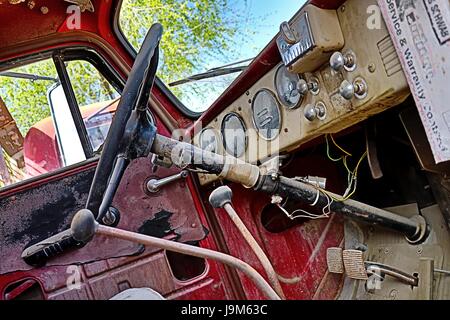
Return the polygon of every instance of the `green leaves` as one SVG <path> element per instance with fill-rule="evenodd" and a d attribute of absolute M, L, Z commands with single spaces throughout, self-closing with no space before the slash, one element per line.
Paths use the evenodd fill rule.
<path fill-rule="evenodd" d="M 162 56 L 158 76 L 167 84 L 195 73 L 206 71 L 211 61 L 225 63 L 242 58 L 234 51 L 235 45 L 235 36 L 248 16 L 234 10 L 233 0 L 124 0 L 122 6 L 120 18 L 120 25 L 125 35 L 136 50 L 140 48 L 146 33 L 152 24 L 157 22 L 163 24 L 164 32 L 161 42 Z M 200 98 L 204 95 L 210 95 L 211 91 L 217 91 L 221 93 L 231 82 L 226 79 L 221 79 L 227 83 L 225 87 L 219 82 L 215 82 L 189 85 L 170 89 L 181 99 L 189 102 L 189 96 Z"/>
<path fill-rule="evenodd" d="M 51 116 L 51 112 L 49 106 L 47 98 L 47 90 L 55 83 L 51 81 L 44 81 L 40 80 L 36 81 L 5 77 L 0 77 L 0 95 L 3 99 L 8 109 L 15 120 L 23 136 L 25 136 L 29 129 L 34 125 L 41 120 Z M 23 73 L 34 74 L 42 76 L 47 76 L 57 78 L 57 72 L 51 60 L 46 60 L 31 65 L 14 69 L 13 71 Z"/>

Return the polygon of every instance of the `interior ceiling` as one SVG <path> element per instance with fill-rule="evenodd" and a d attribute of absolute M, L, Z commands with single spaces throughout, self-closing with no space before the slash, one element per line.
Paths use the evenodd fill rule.
<path fill-rule="evenodd" d="M 87 0 L 73 0 L 69 1 L 61 0 L 0 0 L 0 48 L 5 48 L 51 35 L 59 31 L 68 17 L 67 7 L 79 1 L 83 2 Z M 96 12 L 93 13 L 86 10 L 82 13 L 82 17 L 86 17 L 90 24 L 93 20 L 98 21 L 99 12 L 104 12 L 105 8 L 110 8 L 112 3 L 118 1 L 106 0 L 91 0 Z"/>
<path fill-rule="evenodd" d="M 0 0 L 0 49 L 11 47 L 18 44 L 39 39 L 61 31 L 67 32 L 68 30 L 63 28 L 68 15 L 66 12 L 68 7 L 74 3 L 87 4 L 91 2 L 96 11 L 92 13 L 88 9 L 81 14 L 86 18 L 81 21 L 88 21 L 89 27 L 82 25 L 82 29 L 93 31 L 92 26 L 110 22 L 108 21 L 100 21 L 99 18 L 112 17 L 111 11 L 118 7 L 119 0 L 18 0 Z M 344 2 L 344 0 L 310 0 L 311 3 L 323 8 L 335 8 Z"/>

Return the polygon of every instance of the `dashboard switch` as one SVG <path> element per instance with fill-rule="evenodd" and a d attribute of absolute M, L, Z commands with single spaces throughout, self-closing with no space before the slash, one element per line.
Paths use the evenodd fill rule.
<path fill-rule="evenodd" d="M 320 102 L 315 105 L 310 104 L 306 105 L 304 111 L 304 115 L 307 120 L 311 122 L 315 121 L 316 119 L 323 120 L 325 119 L 326 115 L 326 108 L 324 103 Z"/>
<path fill-rule="evenodd" d="M 366 82 L 361 78 L 358 78 L 352 83 L 347 80 L 344 80 L 341 84 L 340 88 L 339 89 L 340 94 L 343 98 L 347 100 L 351 100 L 355 97 L 359 99 L 364 99 L 367 95 L 367 91 L 368 91 Z"/>
<path fill-rule="evenodd" d="M 340 94 L 344 99 L 349 100 L 353 99 L 353 98 L 355 94 L 355 88 L 353 84 L 347 80 L 344 80 L 341 84 L 340 88 L 339 89 Z"/>
<path fill-rule="evenodd" d="M 354 71 L 356 67 L 356 58 L 353 52 L 350 51 L 344 54 L 340 52 L 336 52 L 331 56 L 330 61 L 330 65 L 332 69 L 338 72 L 342 71 L 344 69 L 347 71 Z"/>
<path fill-rule="evenodd" d="M 297 89 L 299 93 L 303 96 L 307 95 L 307 94 L 310 90 L 313 94 L 317 94 L 319 91 L 319 85 L 318 81 L 314 80 L 307 82 L 306 80 L 302 79 L 300 79 L 297 84 Z"/>

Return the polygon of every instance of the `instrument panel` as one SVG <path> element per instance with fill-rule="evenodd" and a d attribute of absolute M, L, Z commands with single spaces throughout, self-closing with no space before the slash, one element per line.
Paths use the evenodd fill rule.
<path fill-rule="evenodd" d="M 295 150 L 303 144 L 325 134 L 338 132 L 343 130 L 404 101 L 410 93 L 402 68 L 392 41 L 384 24 L 378 29 L 368 29 L 367 24 L 367 5 L 376 4 L 376 0 L 363 1 L 357 0 L 349 0 L 336 10 L 324 10 L 311 5 L 304 6 L 291 21 L 282 24 L 277 40 L 282 62 L 261 78 L 243 95 L 222 111 L 207 127 L 215 133 L 216 151 L 221 154 L 228 154 L 254 164 L 264 162 L 276 155 L 288 153 Z M 194 144 L 202 146 L 213 138 L 206 138 L 204 132 L 194 137 Z M 206 184 L 216 179 L 216 176 L 200 175 L 201 184 Z"/>

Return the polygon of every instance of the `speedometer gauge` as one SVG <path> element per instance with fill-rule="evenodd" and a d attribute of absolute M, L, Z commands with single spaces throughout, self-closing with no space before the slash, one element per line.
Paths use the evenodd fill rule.
<path fill-rule="evenodd" d="M 234 113 L 229 113 L 231 114 L 226 115 L 222 123 L 222 130 L 223 140 L 224 146 L 227 152 L 237 158 L 241 157 L 245 153 L 247 146 L 247 136 L 246 127 L 242 118 L 238 115 Z"/>
<path fill-rule="evenodd" d="M 300 106 L 303 99 L 302 95 L 297 88 L 300 78 L 298 74 L 290 73 L 284 65 L 281 65 L 278 69 L 276 73 L 275 80 L 275 86 L 277 91 L 278 97 L 284 106 L 285 106 L 289 109 L 294 109 Z"/>
<path fill-rule="evenodd" d="M 280 131 L 281 127 L 281 115 L 279 105 L 277 100 L 275 96 L 269 90 L 263 89 L 256 94 L 253 100 L 252 108 L 253 114 L 253 122 L 261 137 L 267 140 L 271 140 L 275 139 L 278 135 Z"/>
<path fill-rule="evenodd" d="M 211 128 L 206 128 L 200 133 L 199 140 L 199 145 L 201 149 L 214 153 L 218 153 L 218 137 L 215 130 Z"/>

